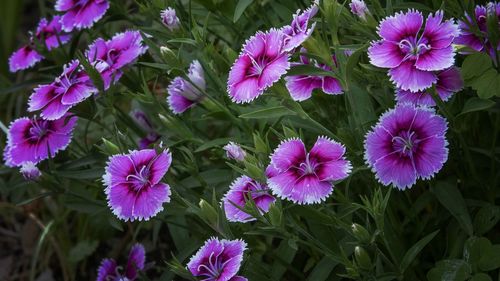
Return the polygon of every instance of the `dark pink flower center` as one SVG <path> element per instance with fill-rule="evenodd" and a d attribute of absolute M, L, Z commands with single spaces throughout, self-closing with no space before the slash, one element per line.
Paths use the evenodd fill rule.
<path fill-rule="evenodd" d="M 413 155 L 416 151 L 417 150 L 419 141 L 414 131 L 408 132 L 410 131 L 402 131 L 399 135 L 392 138 L 392 142 L 394 151 L 398 152 L 402 155 L 412 157 Z"/>
<path fill-rule="evenodd" d="M 206 280 L 213 280 L 211 278 L 216 279 L 222 274 L 223 270 L 226 265 L 231 259 L 229 259 L 225 261 L 213 252 L 212 252 L 206 262 L 201 264 L 198 266 L 198 270 L 201 274 L 199 275 L 205 276 L 210 278 Z"/>
<path fill-rule="evenodd" d="M 133 169 L 132 174 L 129 174 L 126 178 L 126 179 L 137 192 L 141 190 L 146 186 L 150 184 L 150 168 L 146 165 L 142 165 L 139 170 L 138 168 L 134 166 L 134 171 Z"/>
<path fill-rule="evenodd" d="M 25 135 L 29 142 L 36 143 L 38 142 L 46 136 L 50 130 L 50 126 L 49 122 L 46 121 L 41 119 L 36 119 L 36 118 L 32 120 L 31 127 L 30 127 L 25 134 Z"/>
<path fill-rule="evenodd" d="M 262 73 L 268 64 L 269 64 L 273 61 L 272 58 L 270 58 L 264 55 L 262 55 L 255 58 L 254 59 L 251 55 L 250 58 L 252 60 L 252 64 L 247 71 L 247 76 L 258 76 L 260 77 Z"/>
<path fill-rule="evenodd" d="M 305 161 L 299 164 L 298 171 L 299 172 L 301 176 L 310 175 L 315 174 L 317 169 L 319 165 L 315 159 L 311 159 L 309 153 L 307 153 L 306 156 Z"/>

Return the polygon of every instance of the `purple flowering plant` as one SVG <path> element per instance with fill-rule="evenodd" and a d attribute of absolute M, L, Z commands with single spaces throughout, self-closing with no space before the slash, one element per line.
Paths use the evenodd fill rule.
<path fill-rule="evenodd" d="M 155 280 L 253 281 L 298 280 L 497 280 L 500 267 L 500 174 L 500 3 L 493 1 L 432 0 L 410 1 L 351 0 L 275 0 L 271 1 L 217 0 L 168 1 L 130 0 L 6 0 L 0 4 L 0 122 L 3 161 L 0 170 L 0 280 L 87 280 L 110 281 Z"/>

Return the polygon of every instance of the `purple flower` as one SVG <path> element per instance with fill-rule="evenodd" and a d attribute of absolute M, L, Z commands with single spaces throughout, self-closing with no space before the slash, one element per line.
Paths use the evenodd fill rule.
<path fill-rule="evenodd" d="M 266 170 L 266 174 L 268 178 L 268 185 L 274 194 L 283 199 L 286 199 L 299 204 L 309 204 L 318 203 L 324 200 L 330 195 L 333 190 L 332 182 L 346 178 L 349 174 L 352 168 L 350 161 L 346 160 L 344 156 L 345 152 L 344 146 L 336 142 L 325 137 L 319 137 L 310 152 L 307 152 L 303 142 L 299 139 L 290 139 L 282 142 L 271 156 L 271 162 Z"/>
<path fill-rule="evenodd" d="M 109 3 L 108 0 L 57 0 L 55 6 L 55 10 L 64 13 L 61 20 L 64 30 L 68 32 L 72 31 L 75 27 L 77 29 L 90 28 L 92 25 L 103 17 L 109 7 Z"/>
<path fill-rule="evenodd" d="M 401 104 L 382 115 L 379 121 L 366 136 L 365 143 L 365 161 L 375 174 L 377 179 L 384 185 L 391 185 L 402 190 L 410 187 L 415 184 L 418 178 L 429 179 L 442 168 L 448 157 L 447 143 L 445 136 L 447 129 L 447 123 L 445 119 L 434 113 L 431 109 L 424 107 L 415 107 L 410 104 Z"/>
<path fill-rule="evenodd" d="M 159 213 L 163 208 L 163 203 L 170 201 L 170 186 L 160 182 L 163 177 L 169 168 L 172 160 L 171 154 L 168 150 L 158 153 L 152 149 L 134 150 L 127 154 L 119 154 L 110 157 L 105 170 L 103 181 L 106 187 L 105 192 L 107 196 L 108 205 L 116 216 L 124 221 L 147 220 Z"/>
<path fill-rule="evenodd" d="M 9 59 L 9 68 L 10 72 L 16 72 L 19 70 L 27 69 L 33 67 L 37 63 L 41 61 L 44 57 L 41 55 L 29 45 L 27 45 L 22 47 L 13 53 Z"/>
<path fill-rule="evenodd" d="M 173 8 L 169 7 L 166 8 L 166 9 L 161 12 L 161 19 L 163 24 L 171 31 L 178 29 L 180 24 L 179 18 L 176 16 L 176 12 Z"/>
<path fill-rule="evenodd" d="M 252 198 L 261 214 L 267 213 L 271 205 L 276 200 L 273 196 L 269 194 L 267 186 L 260 183 L 246 176 L 241 176 L 232 183 L 228 191 L 222 200 L 227 219 L 233 222 L 248 222 L 256 219 L 239 208 L 244 208 L 248 198 Z"/>
<path fill-rule="evenodd" d="M 7 137 L 7 144 L 5 148 L 4 155 L 5 164 L 10 167 L 19 166 L 29 162 L 37 163 L 48 158 L 50 152 L 50 157 L 54 157 L 59 150 L 64 150 L 71 141 L 72 133 L 77 121 L 77 117 L 66 115 L 57 120 L 50 121 L 35 117 L 30 118 L 26 117 L 19 118 L 11 123 Z"/>
<path fill-rule="evenodd" d="M 122 74 L 122 68 L 134 62 L 138 57 L 146 52 L 147 47 L 143 45 L 141 34 L 137 31 L 128 31 L 116 34 L 112 39 L 106 41 L 100 37 L 92 43 L 86 53 L 86 56 L 91 64 L 99 71 L 103 80 L 105 89 L 107 89 L 121 78 Z"/>
<path fill-rule="evenodd" d="M 458 28 L 451 19 L 443 22 L 443 12 L 439 11 L 428 16 L 424 29 L 420 31 L 423 24 L 423 17 L 421 13 L 410 9 L 407 13 L 398 13 L 383 20 L 378 27 L 378 33 L 383 39 L 372 43 L 368 51 L 370 62 L 377 67 L 390 68 L 389 72 L 390 80 L 399 88 L 416 92 L 430 87 L 438 80 L 435 72 L 449 68 L 454 64 L 454 53 L 452 42 L 459 33 Z"/>
<path fill-rule="evenodd" d="M 247 279 L 236 275 L 240 268 L 243 257 L 243 253 L 246 248 L 246 243 L 242 240 L 220 240 L 216 238 L 211 238 L 205 242 L 205 243 L 191 259 L 187 265 L 187 267 L 194 277 L 201 277 L 206 281 L 242 281 Z"/>
<path fill-rule="evenodd" d="M 115 260 L 107 258 L 102 261 L 98 269 L 98 275 L 96 281 L 131 281 L 135 280 L 138 276 L 138 272 L 144 269 L 145 265 L 145 250 L 142 244 L 137 243 L 131 248 L 126 266 L 123 268 L 120 266 L 118 266 Z M 120 273 L 120 269 L 124 269 L 122 273 Z"/>
<path fill-rule="evenodd" d="M 438 94 L 442 101 L 446 101 L 456 92 L 460 91 L 463 87 L 463 81 L 461 77 L 460 72 L 456 67 L 452 67 L 442 71 L 436 73 L 437 77 L 436 88 Z M 412 92 L 399 89 L 396 92 L 396 99 L 398 103 L 411 103 L 415 105 L 421 105 L 436 106 L 435 102 L 430 94 L 425 91 Z"/>
<path fill-rule="evenodd" d="M 253 100 L 262 94 L 269 87 L 281 78 L 287 71 L 290 65 L 289 60 L 289 55 L 283 48 L 285 34 L 281 30 L 272 29 L 266 33 L 259 31 L 254 36 L 247 40 L 238 59 L 234 63 L 229 73 L 228 84 L 228 92 L 232 101 L 238 103 L 246 103 Z"/>
<path fill-rule="evenodd" d="M 350 8 L 352 13 L 356 15 L 360 18 L 364 20 L 366 20 L 366 16 L 369 12 L 369 11 L 364 1 L 362 0 L 351 0 L 351 2 L 349 5 Z"/>
<path fill-rule="evenodd" d="M 42 18 L 39 23 L 34 37 L 30 38 L 30 43 L 22 47 L 13 53 L 9 59 L 9 67 L 11 72 L 14 72 L 32 67 L 37 63 L 41 61 L 44 57 L 34 49 L 35 45 L 34 40 L 42 41 L 47 49 L 48 50 L 59 47 L 59 43 L 64 44 L 70 40 L 71 36 L 63 32 L 59 16 L 54 16 L 49 23 L 46 18 Z"/>
<path fill-rule="evenodd" d="M 487 21 L 488 11 L 497 16 L 500 22 L 500 3 L 489 2 L 486 7 L 479 5 L 475 7 L 474 13 L 475 21 L 467 13 L 465 16 L 466 20 L 459 20 L 460 35 L 455 39 L 454 43 L 457 44 L 464 45 L 476 51 L 483 51 L 490 54 L 491 57 L 496 59 L 495 52 L 500 49 L 500 41 L 496 48 L 492 44 L 488 39 L 488 30 Z M 470 29 L 475 25 L 475 29 L 479 31 L 479 35 Z M 498 30 L 500 30 L 500 26 L 499 24 Z"/>
<path fill-rule="evenodd" d="M 293 19 L 291 24 L 284 27 L 282 30 L 285 35 L 284 44 L 283 50 L 287 52 L 291 51 L 298 47 L 310 37 L 314 30 L 316 23 L 313 23 L 309 28 L 309 20 L 317 14 L 318 10 L 318 1 L 314 1 L 313 5 L 301 13 L 301 10 L 297 10 L 296 14 L 293 15 Z"/>
<path fill-rule="evenodd" d="M 42 110 L 41 115 L 42 118 L 48 120 L 53 120 L 58 119 L 67 113 L 70 108 L 83 101 L 99 91 L 93 86 L 92 82 L 87 74 L 82 68 L 78 60 L 73 60 L 73 61 L 64 66 L 63 73 L 58 77 L 51 84 L 41 85 L 34 89 L 34 91 L 28 103 L 29 107 L 28 110 L 32 112 L 38 110 Z"/>
<path fill-rule="evenodd" d="M 233 142 L 229 142 L 228 144 L 223 147 L 223 148 L 226 152 L 226 157 L 230 159 L 233 159 L 240 162 L 244 161 L 246 156 L 246 152 L 237 144 Z"/>
<path fill-rule="evenodd" d="M 20 172 L 23 176 L 25 180 L 30 181 L 36 181 L 42 174 L 41 172 L 36 166 L 33 162 L 26 162 L 21 166 L 20 171 Z"/>
<path fill-rule="evenodd" d="M 286 86 L 293 100 L 298 101 L 303 101 L 309 99 L 312 95 L 313 90 L 320 88 L 325 93 L 331 95 L 342 94 L 342 88 L 338 80 L 330 76 L 302 75 L 285 76 Z M 311 60 L 305 56 L 300 56 L 301 63 L 292 63 L 292 65 L 307 65 L 312 64 L 327 71 L 332 71 L 331 67 L 325 64 L 319 63 L 312 59 Z M 333 63 L 335 63 L 335 57 L 332 56 Z M 304 48 L 302 52 L 306 52 Z"/>
<path fill-rule="evenodd" d="M 167 89 L 169 95 L 167 99 L 169 107 L 174 114 L 180 114 L 201 101 L 203 99 L 203 95 L 202 91 L 205 91 L 206 85 L 203 69 L 199 61 L 195 60 L 190 65 L 187 76 L 190 80 L 188 81 L 179 76 L 174 78 Z"/>

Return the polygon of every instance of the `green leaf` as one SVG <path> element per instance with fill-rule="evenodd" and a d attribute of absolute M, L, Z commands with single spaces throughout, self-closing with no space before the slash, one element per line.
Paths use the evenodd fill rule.
<path fill-rule="evenodd" d="M 494 68 L 489 69 L 479 77 L 475 78 L 470 84 L 473 89 L 477 91 L 478 96 L 483 99 L 487 99 L 499 94 L 498 93 L 500 90 L 500 76 Z"/>
<path fill-rule="evenodd" d="M 312 65 L 295 65 L 297 66 L 292 66 L 288 72 L 287 71 L 287 76 L 302 75 L 323 76 L 333 76 L 334 74 L 333 72 L 327 71 L 323 69 L 316 67 Z"/>
<path fill-rule="evenodd" d="M 472 236 L 473 230 L 471 219 L 469 214 L 464 200 L 460 192 L 456 186 L 448 182 L 439 181 L 430 189 L 434 194 L 442 205 L 452 214 L 462 227 L 469 236 Z"/>
<path fill-rule="evenodd" d="M 481 259 L 485 253 L 489 251 L 492 247 L 491 242 L 487 238 L 483 237 L 472 237 L 465 241 L 463 254 L 464 258 L 469 264 L 474 265 L 478 264 Z"/>
<path fill-rule="evenodd" d="M 234 12 L 233 22 L 235 22 L 239 19 L 246 9 L 253 1 L 254 0 L 239 0 Z"/>
<path fill-rule="evenodd" d="M 295 115 L 295 112 L 292 111 L 283 106 L 278 106 L 274 107 L 262 109 L 261 109 L 251 112 L 243 114 L 239 116 L 240 118 L 249 119 L 260 119 L 277 118 L 288 115 Z"/>
<path fill-rule="evenodd" d="M 492 281 L 491 277 L 488 275 L 484 273 L 477 273 L 479 274 L 475 274 L 470 280 L 471 281 Z"/>
<path fill-rule="evenodd" d="M 480 257 L 478 265 L 481 270 L 486 271 L 491 271 L 500 268 L 500 244 L 496 244 L 491 246 L 486 250 L 481 253 L 481 257 Z"/>
<path fill-rule="evenodd" d="M 476 53 L 466 57 L 462 65 L 461 71 L 464 80 L 468 80 L 481 75 L 492 67 L 492 63 L 491 59 L 487 54 L 481 53 Z"/>
<path fill-rule="evenodd" d="M 482 207 L 477 213 L 473 221 L 475 233 L 479 235 L 485 234 L 497 224 L 500 219 L 500 208 L 496 206 L 487 204 L 487 205 Z"/>
<path fill-rule="evenodd" d="M 92 254 L 96 249 L 98 245 L 98 241 L 89 241 L 85 240 L 87 241 L 81 241 L 76 244 L 70 251 L 69 254 L 69 261 L 73 263 L 76 263 L 84 259 Z"/>
<path fill-rule="evenodd" d="M 439 231 L 440 230 L 436 230 L 423 238 L 416 243 L 407 251 L 402 260 L 399 266 L 401 272 L 404 272 L 426 245 L 436 236 Z"/>
<path fill-rule="evenodd" d="M 218 138 L 204 143 L 204 144 L 200 146 L 194 151 L 195 153 L 200 152 L 206 150 L 215 146 L 224 145 L 231 141 L 231 138 Z"/>
<path fill-rule="evenodd" d="M 434 268 L 430 270 L 427 274 L 427 279 L 430 281 L 465 281 L 469 277 L 471 270 L 469 265 L 465 261 L 456 259 L 454 260 L 447 260 L 439 261 Z"/>
<path fill-rule="evenodd" d="M 466 102 L 462 110 L 457 116 L 457 117 L 465 114 L 477 111 L 485 110 L 494 106 L 495 102 L 488 100 L 472 97 Z"/>

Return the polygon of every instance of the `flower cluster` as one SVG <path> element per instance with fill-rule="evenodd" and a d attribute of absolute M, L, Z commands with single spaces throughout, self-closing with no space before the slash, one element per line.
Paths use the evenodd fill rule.
<path fill-rule="evenodd" d="M 232 101 L 236 103 L 249 103 L 261 95 L 284 75 L 286 74 L 291 65 L 299 65 L 290 63 L 290 58 L 297 48 L 311 36 L 315 27 L 315 22 L 309 27 L 309 22 L 316 14 L 318 10 L 318 3 L 316 2 L 304 11 L 298 11 L 293 17 L 291 24 L 279 29 L 272 29 L 266 32 L 260 31 L 246 41 L 239 56 L 230 70 L 227 85 L 227 91 Z M 294 100 L 301 101 L 310 98 L 312 90 L 321 87 L 326 94 L 337 94 L 343 92 L 339 83 L 334 77 L 302 76 L 292 76 L 287 79 L 287 86 Z M 332 70 L 328 65 L 312 62 L 317 66 L 328 71 Z M 302 64 L 310 64 L 308 59 L 301 57 Z"/>
<path fill-rule="evenodd" d="M 98 269 L 98 273 L 96 281 L 116 281 L 127 280 L 132 281 L 138 279 L 138 272 L 143 270 L 145 267 L 145 250 L 143 244 L 135 244 L 131 249 L 128 258 L 128 260 L 125 267 L 118 266 L 115 260 L 111 259 L 104 259 Z M 124 270 L 121 273 L 120 270 Z"/>
<path fill-rule="evenodd" d="M 487 35 L 492 33 L 488 30 L 487 20 L 488 16 L 495 17 L 498 23 L 497 32 L 500 32 L 500 3 L 489 2 L 486 6 L 479 5 L 475 7 L 473 16 L 466 14 L 464 20 L 459 21 L 460 35 L 456 37 L 454 43 L 466 46 L 474 51 L 484 52 L 490 55 L 495 63 L 499 63 L 497 60 L 496 52 L 500 50 L 500 42 L 498 42 L 497 46 L 492 46 L 493 43 Z"/>

